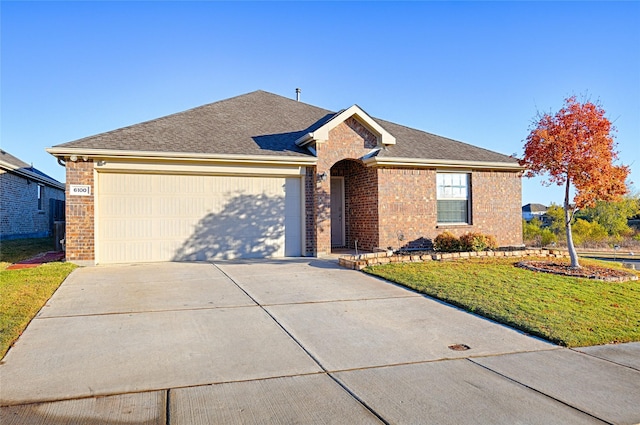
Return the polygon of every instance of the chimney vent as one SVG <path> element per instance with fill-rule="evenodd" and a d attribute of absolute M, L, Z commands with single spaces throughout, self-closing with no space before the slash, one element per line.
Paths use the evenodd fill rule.
<path fill-rule="evenodd" d="M 300 102 L 300 96 L 301 90 L 300 88 L 296 88 L 296 101 Z"/>

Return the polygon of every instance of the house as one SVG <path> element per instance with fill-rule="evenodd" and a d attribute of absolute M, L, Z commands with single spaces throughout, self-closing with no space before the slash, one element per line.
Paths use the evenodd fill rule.
<path fill-rule="evenodd" d="M 530 203 L 522 206 L 522 218 L 528 222 L 535 218 L 542 220 L 543 217 L 546 213 L 548 208 L 544 205 L 535 203 Z"/>
<path fill-rule="evenodd" d="M 64 221 L 65 184 L 61 183 L 23 161 L 5 151 L 0 149 L 0 240 L 43 237 L 52 236 L 55 221 Z"/>
<path fill-rule="evenodd" d="M 67 165 L 67 260 L 82 264 L 166 261 L 187 261 L 258 257 L 319 256 L 339 247 L 373 250 L 380 247 L 420 247 L 429 244 L 432 238 L 446 230 L 459 235 L 471 231 L 494 235 L 500 245 L 522 245 L 521 198 L 521 168 L 512 157 L 372 117 L 356 104 L 337 113 L 260 90 L 164 117 L 48 148 L 48 152 Z"/>

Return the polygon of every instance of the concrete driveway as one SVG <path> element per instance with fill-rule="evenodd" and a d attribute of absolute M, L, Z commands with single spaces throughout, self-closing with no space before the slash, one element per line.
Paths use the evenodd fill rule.
<path fill-rule="evenodd" d="M 333 261 L 310 259 L 205 263 L 168 263 L 93 267 L 74 270 L 0 364 L 0 424 L 202 424 L 307 423 L 570 424 L 601 423 L 632 424 L 640 422 L 640 344 L 594 347 L 577 350 L 564 349 L 359 272 L 339 268 Z M 471 348 L 460 352 L 448 347 L 459 343 Z"/>

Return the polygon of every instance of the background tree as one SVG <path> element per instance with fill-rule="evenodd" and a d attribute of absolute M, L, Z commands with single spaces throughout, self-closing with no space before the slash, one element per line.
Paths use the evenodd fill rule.
<path fill-rule="evenodd" d="M 548 227 L 554 234 L 559 235 L 563 234 L 564 230 L 564 210 L 562 206 L 552 203 L 547 210 L 545 214 L 548 223 Z"/>
<path fill-rule="evenodd" d="M 564 210 L 564 222 L 568 248 L 572 267 L 580 268 L 577 254 L 572 240 L 571 223 L 573 216 L 578 209 L 591 206 L 598 200 L 607 201 L 618 199 L 627 192 L 625 180 L 629 172 L 628 167 L 612 164 L 618 158 L 612 134 L 614 130 L 610 121 L 605 116 L 604 108 L 589 101 L 581 103 L 573 96 L 566 99 L 563 107 L 554 115 L 540 113 L 528 136 L 524 148 L 524 155 L 519 163 L 527 168 L 525 175 L 529 177 L 545 174 L 549 176 L 545 184 L 565 185 Z M 570 197 L 572 186 L 576 193 L 572 201 Z"/>
<path fill-rule="evenodd" d="M 640 213 L 640 199 L 636 197 L 626 196 L 620 200 L 611 202 L 598 201 L 591 207 L 586 208 L 576 213 L 576 218 L 581 218 L 591 222 L 595 222 L 601 225 L 607 231 L 608 235 L 618 240 L 625 236 L 633 235 L 634 231 L 629 225 L 628 220 Z"/>
<path fill-rule="evenodd" d="M 548 227 L 543 227 L 542 221 L 536 217 L 528 222 L 523 219 L 523 240 L 535 246 L 545 247 L 557 241 L 556 234 Z"/>

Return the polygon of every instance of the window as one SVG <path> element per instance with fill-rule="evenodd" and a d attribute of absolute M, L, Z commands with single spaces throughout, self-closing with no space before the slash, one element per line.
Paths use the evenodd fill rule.
<path fill-rule="evenodd" d="M 437 223 L 470 224 L 469 205 L 469 185 L 470 175 L 466 173 L 437 173 Z"/>
<path fill-rule="evenodd" d="M 38 183 L 37 187 L 38 210 L 43 212 L 44 208 L 44 186 L 39 184 Z"/>

